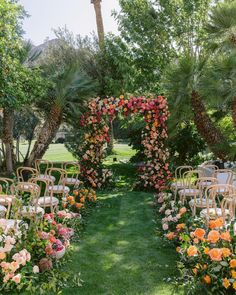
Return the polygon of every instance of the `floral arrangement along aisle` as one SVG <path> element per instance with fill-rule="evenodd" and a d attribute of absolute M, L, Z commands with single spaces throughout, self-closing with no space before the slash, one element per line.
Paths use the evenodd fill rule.
<path fill-rule="evenodd" d="M 179 256 L 178 266 L 181 276 L 176 279 L 176 284 L 185 288 L 187 294 L 236 294 L 236 241 L 235 228 L 234 224 L 225 225 L 222 218 L 218 218 L 210 221 L 207 226 L 206 221 L 200 218 L 193 218 L 190 208 L 185 207 L 180 203 L 175 203 L 172 193 L 163 192 L 156 195 L 155 201 L 157 217 L 160 223 L 160 233 L 164 238 L 175 246 Z"/>
<path fill-rule="evenodd" d="M 165 141 L 168 137 L 167 132 L 166 122 L 169 116 L 168 107 L 166 99 L 162 96 L 146 98 L 147 97 L 132 97 L 125 99 L 123 95 L 118 98 L 106 98 L 104 99 L 96 98 L 90 101 L 88 107 L 90 111 L 83 115 L 81 119 L 81 124 L 83 127 L 83 132 L 81 140 L 82 144 L 80 148 L 81 162 L 81 174 L 85 182 L 87 181 L 94 187 L 101 187 L 108 184 L 112 181 L 110 171 L 102 167 L 102 162 L 105 156 L 104 144 L 109 142 L 109 121 L 113 120 L 117 113 L 121 113 L 125 117 L 130 115 L 141 114 L 145 120 L 146 126 L 142 136 L 142 143 L 145 148 L 146 163 L 140 169 L 140 176 L 138 185 L 143 188 L 151 188 L 157 190 L 161 190 L 165 188 L 167 183 L 171 177 L 168 161 L 169 155 L 168 151 L 165 146 Z"/>

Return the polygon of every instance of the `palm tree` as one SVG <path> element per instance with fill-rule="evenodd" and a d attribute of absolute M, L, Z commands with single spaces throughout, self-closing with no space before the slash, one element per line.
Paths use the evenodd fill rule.
<path fill-rule="evenodd" d="M 169 104 L 172 108 L 172 124 L 175 125 L 179 122 L 189 120 L 193 120 L 197 128 L 198 132 L 205 141 L 212 152 L 218 157 L 225 160 L 228 156 L 230 147 L 220 130 L 217 128 L 209 115 L 201 97 L 198 91 L 200 78 L 206 62 L 205 58 L 197 60 L 195 57 L 190 56 L 186 56 L 181 58 L 176 62 L 169 66 L 164 76 L 163 85 L 164 91 L 168 98 Z"/>
<path fill-rule="evenodd" d="M 102 48 L 104 41 L 104 29 L 102 13 L 101 8 L 101 1 L 103 0 L 91 0 L 91 4 L 95 5 L 94 6 L 94 7 L 96 18 L 97 29 L 99 42 L 100 48 Z"/>
<path fill-rule="evenodd" d="M 222 51 L 228 54 L 234 54 L 234 61 L 236 57 L 236 50 L 235 52 L 236 44 L 236 1 L 228 1 L 220 4 L 217 7 L 213 8 L 211 13 L 209 22 L 207 26 L 207 30 L 209 34 L 209 38 L 211 41 L 211 47 L 221 54 Z M 236 128 L 236 93 L 234 92 L 231 97 L 231 106 L 232 116 L 235 128 Z M 231 63 L 228 63 L 229 67 L 230 67 L 228 73 L 230 72 L 230 68 L 232 69 Z M 232 62 L 232 55 L 230 58 Z M 234 87 L 232 90 L 236 88 Z"/>

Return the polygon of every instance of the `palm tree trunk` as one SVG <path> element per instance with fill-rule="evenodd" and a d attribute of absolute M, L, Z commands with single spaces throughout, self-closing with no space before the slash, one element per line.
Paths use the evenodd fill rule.
<path fill-rule="evenodd" d="M 230 147 L 227 141 L 224 136 L 221 132 L 215 125 L 212 121 L 210 117 L 207 113 L 206 109 L 199 95 L 196 91 L 192 91 L 191 100 L 192 106 L 194 113 L 194 121 L 196 126 L 199 133 L 203 138 L 206 142 L 211 151 L 213 152 L 215 156 L 223 160 L 225 160 L 229 157 Z"/>
<path fill-rule="evenodd" d="M 101 0 L 91 0 L 91 2 L 94 6 L 96 18 L 97 29 L 99 42 L 100 48 L 102 48 L 104 41 L 104 29 L 102 13 L 101 8 Z"/>
<path fill-rule="evenodd" d="M 28 159 L 25 164 L 28 166 L 32 166 L 34 163 L 36 159 L 41 159 L 47 150 L 60 126 L 62 118 L 62 111 L 60 107 L 58 105 L 54 104 L 52 106 L 47 118 L 46 119 L 40 131 L 36 141 Z"/>
<path fill-rule="evenodd" d="M 14 116 L 14 112 L 11 110 L 7 108 L 4 108 L 3 113 L 3 135 L 2 140 L 4 144 L 5 148 L 5 152 L 6 170 L 8 174 L 11 174 L 13 171 L 13 151 L 14 147 L 13 142 L 13 134 Z"/>

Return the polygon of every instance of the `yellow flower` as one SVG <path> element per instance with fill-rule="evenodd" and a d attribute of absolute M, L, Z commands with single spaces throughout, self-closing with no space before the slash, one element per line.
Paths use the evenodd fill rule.
<path fill-rule="evenodd" d="M 231 273 L 232 278 L 234 278 L 235 280 L 236 276 L 236 271 L 234 270 L 232 270 Z"/>
<path fill-rule="evenodd" d="M 210 249 L 208 248 L 210 247 L 206 247 L 204 250 L 204 253 L 207 254 L 208 254 Z"/>
<path fill-rule="evenodd" d="M 233 285 L 234 290 L 236 290 L 236 282 L 234 282 Z"/>
<path fill-rule="evenodd" d="M 224 278 L 223 281 L 223 285 L 227 290 L 231 284 L 230 283 L 228 279 L 226 278 Z"/>

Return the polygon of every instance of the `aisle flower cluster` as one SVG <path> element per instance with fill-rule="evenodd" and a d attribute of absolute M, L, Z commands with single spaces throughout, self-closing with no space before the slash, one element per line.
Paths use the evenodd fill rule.
<path fill-rule="evenodd" d="M 88 208 L 96 204 L 97 199 L 96 192 L 96 191 L 90 188 L 81 188 L 73 191 L 73 194 L 69 195 L 67 198 L 67 202 L 65 205 L 65 207 L 70 209 L 73 212 L 79 212 L 84 209 Z"/>
<path fill-rule="evenodd" d="M 108 170 L 104 170 L 102 166 L 102 162 L 106 154 L 104 148 L 104 144 L 109 142 L 109 121 L 112 121 L 119 112 L 125 117 L 130 115 L 141 114 L 144 118 L 146 125 L 145 129 L 142 135 L 142 143 L 145 148 L 144 152 L 146 157 L 146 163 L 140 169 L 140 176 L 138 185 L 143 188 L 152 188 L 156 190 L 160 190 L 166 188 L 166 182 L 170 179 L 171 175 L 168 162 L 169 154 L 165 146 L 165 142 L 168 136 L 167 131 L 166 122 L 169 116 L 168 106 L 166 99 L 161 96 L 148 98 L 144 97 L 132 97 L 125 99 L 123 95 L 118 98 L 107 98 L 103 99 L 97 98 L 91 100 L 88 106 L 89 112 L 81 117 L 81 122 L 84 132 L 82 141 L 83 143 L 80 148 L 81 162 L 81 173 L 85 182 L 87 181 L 94 187 L 100 187 L 107 185 L 111 182 L 111 174 Z"/>
<path fill-rule="evenodd" d="M 157 216 L 161 216 L 161 233 L 163 237 L 174 244 L 179 255 L 179 261 L 178 265 L 181 275 L 177 283 L 182 283 L 188 291 L 188 294 L 196 294 L 200 292 L 202 294 L 235 294 L 236 290 L 236 237 L 233 223 L 225 228 L 224 223 L 222 218 L 211 220 L 208 225 L 202 219 L 194 219 L 191 215 L 190 209 L 183 206 L 179 203 L 176 204 L 171 193 L 161 193 L 156 195 L 155 200 Z"/>

